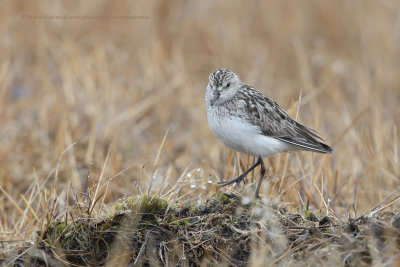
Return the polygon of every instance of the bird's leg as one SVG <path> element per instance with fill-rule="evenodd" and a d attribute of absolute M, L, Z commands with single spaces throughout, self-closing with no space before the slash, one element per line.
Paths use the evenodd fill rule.
<path fill-rule="evenodd" d="M 256 163 L 253 165 L 247 170 L 243 173 L 237 177 L 233 179 L 225 181 L 222 181 L 218 183 L 220 187 L 222 187 L 230 184 L 235 183 L 239 184 L 242 180 L 243 181 L 247 174 L 253 170 L 256 167 L 260 164 L 264 165 L 264 164 L 261 157 L 259 157 Z M 265 167 L 264 168 L 265 170 Z M 265 171 L 264 172 L 265 174 Z"/>
<path fill-rule="evenodd" d="M 259 196 L 259 192 L 266 170 L 263 160 L 260 156 L 259 158 L 260 164 L 261 164 L 260 177 L 259 182 L 257 186 L 255 194 L 255 198 L 260 198 Z"/>

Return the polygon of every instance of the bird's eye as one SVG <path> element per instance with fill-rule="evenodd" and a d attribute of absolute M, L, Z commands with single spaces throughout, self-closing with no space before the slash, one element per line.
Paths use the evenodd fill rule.
<path fill-rule="evenodd" d="M 231 84 L 230 83 L 229 81 L 226 86 L 228 88 L 229 88 Z"/>

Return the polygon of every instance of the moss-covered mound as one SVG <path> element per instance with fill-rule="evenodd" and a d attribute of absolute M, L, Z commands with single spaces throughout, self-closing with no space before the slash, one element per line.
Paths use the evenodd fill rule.
<path fill-rule="evenodd" d="M 116 212 L 99 221 L 89 218 L 73 219 L 52 223 L 45 232 L 41 233 L 35 244 L 27 246 L 4 257 L 0 263 L 10 263 L 16 266 L 104 266 L 191 266 L 227 264 L 237 266 L 244 266 L 250 263 L 258 264 L 323 263 L 328 260 L 332 264 L 357 266 L 395 261 L 393 254 L 388 255 L 387 251 L 397 251 L 399 236 L 398 232 L 399 220 L 389 213 L 381 217 L 360 218 L 355 221 L 339 222 L 327 217 L 319 218 L 309 211 L 304 214 L 291 213 L 282 207 L 243 200 L 234 195 L 216 194 L 213 198 L 201 203 L 190 202 L 180 206 L 171 206 L 162 198 L 145 196 L 137 199 L 131 198 L 116 205 Z"/>

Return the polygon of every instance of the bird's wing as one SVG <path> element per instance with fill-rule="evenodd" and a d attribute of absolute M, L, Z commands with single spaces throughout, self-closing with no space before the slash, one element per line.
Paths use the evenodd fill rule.
<path fill-rule="evenodd" d="M 241 97 L 247 98 L 240 103 L 246 103 L 243 107 L 248 115 L 247 119 L 253 124 L 259 126 L 261 133 L 267 136 L 272 137 L 300 148 L 304 148 L 304 150 L 309 150 L 322 153 L 331 153 L 332 149 L 324 143 L 324 140 L 313 130 L 306 127 L 292 119 L 279 105 L 254 88 L 248 87 L 246 88 L 251 93 Z"/>

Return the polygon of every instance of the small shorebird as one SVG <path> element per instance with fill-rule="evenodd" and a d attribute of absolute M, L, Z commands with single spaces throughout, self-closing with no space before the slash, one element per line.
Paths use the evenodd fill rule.
<path fill-rule="evenodd" d="M 224 145 L 234 150 L 258 157 L 257 162 L 242 174 L 235 178 L 230 180 L 219 182 L 219 186 L 224 186 L 234 183 L 239 184 L 249 172 L 259 165 L 261 165 L 261 175 L 256 189 L 255 196 L 258 197 L 261 184 L 266 171 L 263 158 L 276 153 L 294 151 L 300 151 L 304 150 L 322 153 L 331 153 L 332 149 L 318 136 L 316 132 L 306 127 L 292 119 L 278 104 L 259 91 L 241 81 L 236 74 L 227 69 L 218 69 L 210 74 L 206 94 L 206 105 L 208 122 L 212 132 Z"/>

